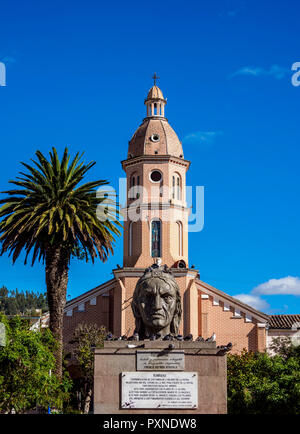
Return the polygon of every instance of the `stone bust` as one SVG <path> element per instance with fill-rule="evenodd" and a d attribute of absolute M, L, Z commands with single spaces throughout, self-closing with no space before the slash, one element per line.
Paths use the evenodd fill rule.
<path fill-rule="evenodd" d="M 134 332 L 139 334 L 140 339 L 148 338 L 151 336 L 159 333 L 163 337 L 169 334 L 178 334 L 179 326 L 182 314 L 181 299 L 179 287 L 175 279 L 170 270 L 166 265 L 162 266 L 155 264 L 146 269 L 143 275 L 138 281 L 133 295 L 133 299 L 131 305 L 135 319 L 136 327 Z"/>

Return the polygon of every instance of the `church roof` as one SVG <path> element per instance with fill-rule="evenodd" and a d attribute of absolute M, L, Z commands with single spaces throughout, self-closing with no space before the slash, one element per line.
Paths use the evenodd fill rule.
<path fill-rule="evenodd" d="M 147 98 L 146 100 L 157 99 L 164 99 L 163 94 L 160 88 L 156 85 L 152 86 L 148 93 Z"/>
<path fill-rule="evenodd" d="M 270 315 L 268 320 L 269 328 L 276 329 L 291 329 L 293 325 L 297 324 L 296 323 L 300 324 L 300 315 L 298 314 L 283 314 L 279 315 Z"/>
<path fill-rule="evenodd" d="M 269 319 L 268 315 L 256 309 L 251 306 L 246 304 L 238 299 L 218 289 L 199 279 L 195 279 L 196 284 L 201 291 L 213 297 L 214 300 L 220 300 L 224 303 L 235 308 L 236 306 L 242 311 L 250 314 L 258 320 L 264 322 L 265 322 Z"/>
<path fill-rule="evenodd" d="M 168 155 L 183 158 L 183 151 L 181 142 L 179 140 L 177 135 L 166 119 L 161 117 L 157 118 L 152 117 L 150 118 L 146 118 L 136 131 L 129 142 L 128 157 L 135 157 L 145 155 L 152 155 L 156 154 L 161 155 Z"/>

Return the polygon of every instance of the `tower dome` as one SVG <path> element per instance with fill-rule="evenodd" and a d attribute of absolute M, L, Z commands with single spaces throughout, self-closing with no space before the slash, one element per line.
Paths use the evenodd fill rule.
<path fill-rule="evenodd" d="M 148 93 L 146 101 L 153 99 L 160 99 L 164 100 L 163 94 L 160 88 L 156 85 L 152 86 Z"/>
<path fill-rule="evenodd" d="M 168 155 L 183 158 L 183 152 L 182 145 L 177 135 L 164 116 L 164 109 L 166 102 L 163 96 L 161 89 L 157 86 L 156 81 L 149 91 L 146 99 L 145 100 L 145 104 L 147 107 L 147 116 L 135 132 L 132 137 L 129 143 L 128 158 L 132 158 L 145 155 Z M 154 78 L 155 82 L 157 78 L 156 73 L 153 78 Z"/>
<path fill-rule="evenodd" d="M 128 158 L 146 155 L 168 155 L 183 158 L 183 152 L 182 145 L 176 133 L 165 118 L 156 119 L 152 118 L 146 118 L 133 135 L 129 143 Z"/>

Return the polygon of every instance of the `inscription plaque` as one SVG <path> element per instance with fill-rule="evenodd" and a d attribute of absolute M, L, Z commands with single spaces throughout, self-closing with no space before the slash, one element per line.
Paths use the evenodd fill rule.
<path fill-rule="evenodd" d="M 136 361 L 137 363 L 137 371 L 161 370 L 172 371 L 180 370 L 184 370 L 185 365 L 184 352 L 182 351 L 145 351 L 137 351 Z"/>
<path fill-rule="evenodd" d="M 172 409 L 196 409 L 198 406 L 198 376 L 197 372 L 150 372 L 122 372 L 122 379 L 121 408 L 124 409 L 138 408 L 143 409 L 155 409 L 159 408 Z"/>

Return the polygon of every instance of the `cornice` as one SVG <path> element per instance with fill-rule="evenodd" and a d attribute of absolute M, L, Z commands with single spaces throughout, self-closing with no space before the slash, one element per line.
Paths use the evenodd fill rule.
<path fill-rule="evenodd" d="M 143 119 L 142 124 L 146 121 L 149 120 L 162 120 L 167 122 L 168 124 L 168 120 L 167 118 L 163 116 L 154 115 L 152 116 L 147 116 Z"/>
<path fill-rule="evenodd" d="M 138 198 L 132 201 L 132 202 L 125 206 L 121 208 L 121 211 L 130 209 L 135 208 L 139 208 L 142 210 L 159 210 L 172 209 L 176 209 L 184 211 L 190 211 L 189 207 L 183 205 L 175 204 L 172 202 L 157 203 L 151 202 L 146 203 L 142 202 L 138 202 Z"/>
<path fill-rule="evenodd" d="M 72 309 L 78 305 L 86 302 L 91 300 L 92 298 L 96 297 L 105 293 L 111 289 L 113 289 L 116 283 L 115 278 L 112 279 L 81 295 L 73 299 L 68 301 L 65 306 L 64 311 L 65 312 Z"/>
<path fill-rule="evenodd" d="M 123 160 L 121 161 L 122 167 L 125 171 L 125 168 L 141 163 L 167 163 L 169 162 L 177 164 L 185 167 L 188 169 L 190 166 L 191 162 L 182 158 L 177 157 L 169 155 L 143 155 Z"/>
<path fill-rule="evenodd" d="M 145 268 L 132 267 L 123 267 L 125 268 L 115 269 L 113 271 L 114 275 L 116 279 L 122 278 L 125 277 L 140 277 L 144 274 L 145 270 Z M 188 268 L 171 268 L 171 271 L 175 278 L 176 277 L 184 277 L 186 276 L 196 278 L 199 272 L 199 270 Z"/>
<path fill-rule="evenodd" d="M 253 317 L 257 319 L 259 323 L 263 323 L 267 321 L 269 317 L 268 315 L 264 313 L 257 310 L 250 306 L 231 296 L 204 282 L 199 279 L 196 279 L 196 284 L 198 285 L 198 289 L 217 300 L 219 300 L 225 303 L 234 308 L 237 308 L 243 312 L 250 313 Z"/>

